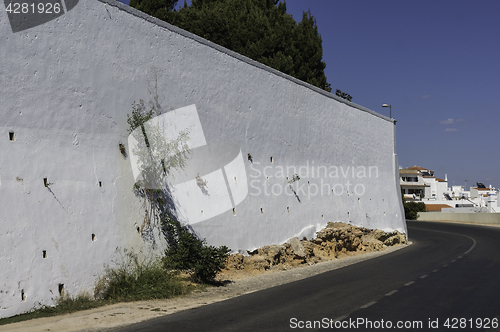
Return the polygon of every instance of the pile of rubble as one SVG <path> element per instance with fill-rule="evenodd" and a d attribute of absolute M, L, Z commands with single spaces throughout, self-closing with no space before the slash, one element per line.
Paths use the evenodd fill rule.
<path fill-rule="evenodd" d="M 312 240 L 293 238 L 281 245 L 270 245 L 248 252 L 249 256 L 245 256 L 241 254 L 234 254 L 229 257 L 226 266 L 226 270 L 222 273 L 238 270 L 255 270 L 259 271 L 276 270 L 280 270 L 305 265 L 311 265 L 322 261 L 329 260 L 343 256 L 352 254 L 383 250 L 389 246 L 406 243 L 406 239 L 405 235 L 396 231 L 391 233 L 387 233 L 380 230 L 373 230 L 362 228 L 339 222 L 335 223 L 329 222 L 326 227 L 317 233 L 317 237 Z"/>

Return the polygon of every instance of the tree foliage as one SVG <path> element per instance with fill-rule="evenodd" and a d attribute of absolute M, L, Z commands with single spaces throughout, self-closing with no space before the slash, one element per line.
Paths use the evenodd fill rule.
<path fill-rule="evenodd" d="M 426 208 L 425 203 L 421 202 L 405 202 L 404 205 L 405 214 L 405 218 L 409 220 L 416 220 L 418 217 L 418 212 L 425 212 Z"/>
<path fill-rule="evenodd" d="M 410 220 L 417 220 L 418 216 L 418 212 L 424 212 L 426 211 L 426 207 L 425 203 L 421 202 L 406 202 L 406 200 L 404 196 L 403 189 L 402 192 L 402 199 L 405 215 L 405 219 Z"/>
<path fill-rule="evenodd" d="M 336 89 L 336 95 L 340 97 L 349 101 L 353 100 L 352 99 L 352 96 L 346 93 L 345 93 L 338 89 Z"/>
<path fill-rule="evenodd" d="M 322 60 L 323 55 L 322 40 L 317 28 L 316 21 L 310 12 L 304 12 L 301 21 L 297 23 L 291 14 L 286 13 L 286 3 L 275 0 L 193 0 L 190 6 L 185 5 L 177 11 L 164 12 L 171 7 L 158 5 L 166 2 L 170 4 L 176 1 L 158 0 L 131 0 L 130 5 L 136 8 L 231 50 L 327 91 L 331 91 L 330 85 L 327 81 L 324 71 L 326 65 Z"/>
<path fill-rule="evenodd" d="M 147 14 L 168 22 L 172 19 L 173 12 L 178 0 L 130 0 L 129 5 Z"/>

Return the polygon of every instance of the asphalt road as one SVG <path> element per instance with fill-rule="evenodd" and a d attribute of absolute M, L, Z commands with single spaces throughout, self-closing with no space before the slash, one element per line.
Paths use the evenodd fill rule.
<path fill-rule="evenodd" d="M 425 331 L 445 331 L 449 330 L 468 331 L 500 330 L 497 325 L 500 318 L 500 228 L 461 224 L 428 222 L 408 222 L 409 237 L 413 245 L 386 255 L 302 280 L 198 308 L 181 312 L 116 330 L 117 331 L 281 331 L 304 330 L 377 331 L 386 330 Z"/>

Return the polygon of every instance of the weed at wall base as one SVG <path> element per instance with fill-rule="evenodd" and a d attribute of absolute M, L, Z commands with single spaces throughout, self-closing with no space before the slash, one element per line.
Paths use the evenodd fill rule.
<path fill-rule="evenodd" d="M 58 299 L 55 306 L 43 306 L 40 308 L 34 309 L 29 313 L 19 315 L 7 318 L 0 319 L 0 325 L 3 325 L 38 318 L 60 315 L 73 312 L 95 308 L 109 304 L 126 301 L 135 301 L 155 299 L 165 299 L 189 293 L 194 290 L 201 289 L 205 289 L 206 285 L 195 285 L 178 276 L 178 273 L 165 270 L 161 262 L 140 262 L 135 255 L 129 255 L 129 260 L 119 268 L 115 269 L 109 269 L 103 277 L 96 283 L 94 294 L 94 300 L 89 294 L 82 294 L 76 297 L 62 296 Z"/>
<path fill-rule="evenodd" d="M 164 299 L 189 293 L 195 287 L 187 285 L 179 278 L 172 273 L 167 271 L 159 262 L 148 263 L 140 262 L 133 260 L 130 266 L 123 266 L 118 269 L 109 270 L 96 287 L 95 292 L 95 297 L 110 301 L 134 301 L 152 299 Z"/>

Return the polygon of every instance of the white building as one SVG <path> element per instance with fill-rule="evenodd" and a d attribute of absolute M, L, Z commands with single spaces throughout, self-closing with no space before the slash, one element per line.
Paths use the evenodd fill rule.
<path fill-rule="evenodd" d="M 440 211 L 445 208 L 447 212 L 500 212 L 500 208 L 497 201 L 498 190 L 490 186 L 489 188 L 478 182 L 476 187 L 472 187 L 467 191 L 465 186 L 455 185 L 450 188 L 448 185 L 447 174 L 443 180 L 434 176 L 434 171 L 418 166 L 413 166 L 405 169 L 400 169 L 400 184 L 406 199 L 416 201 L 422 201 L 426 204 L 428 211 Z"/>
<path fill-rule="evenodd" d="M 422 195 L 425 191 L 425 187 L 429 186 L 424 183 L 422 175 L 416 170 L 404 169 L 400 169 L 400 182 L 401 188 L 406 199 L 420 199 Z"/>
<path fill-rule="evenodd" d="M 447 176 L 445 174 L 445 179 L 436 178 L 433 171 L 419 166 L 414 166 L 404 169 L 400 169 L 400 185 L 405 194 L 405 198 L 409 199 L 420 200 L 424 198 L 428 200 L 435 200 L 437 201 L 448 200 L 450 192 L 448 186 Z"/>
<path fill-rule="evenodd" d="M 463 197 L 469 198 L 470 196 L 470 191 L 466 191 L 465 188 L 465 186 L 458 185 L 454 185 L 453 187 L 452 185 L 452 197 L 455 199 L 460 199 Z"/>

